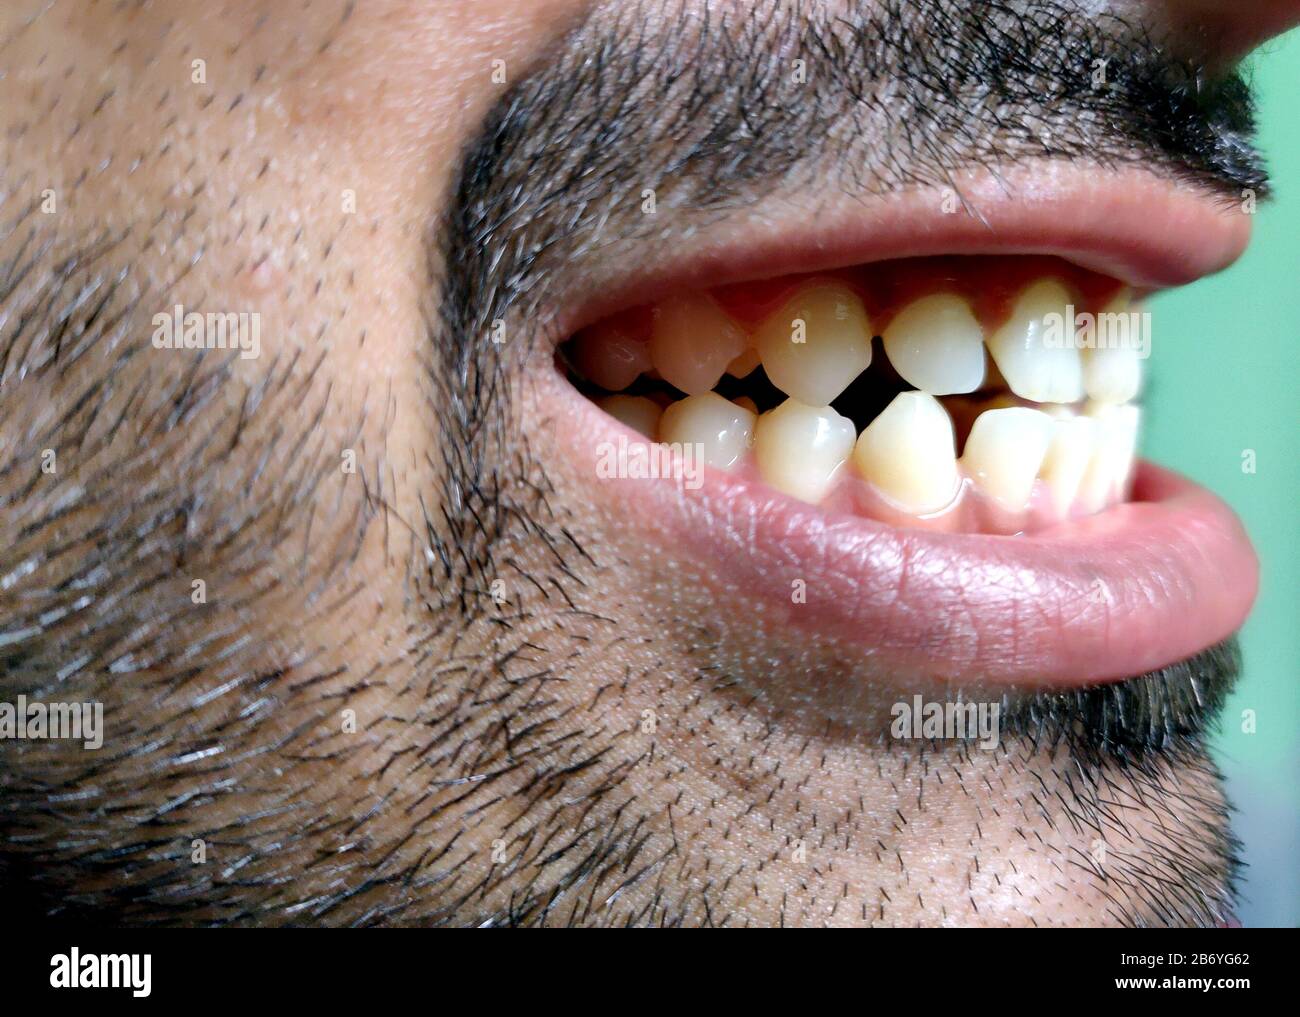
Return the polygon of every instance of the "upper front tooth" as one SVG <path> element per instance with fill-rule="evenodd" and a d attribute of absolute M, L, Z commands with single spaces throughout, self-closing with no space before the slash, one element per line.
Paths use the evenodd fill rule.
<path fill-rule="evenodd" d="M 725 372 L 741 380 L 746 377 L 762 362 L 756 349 L 749 347 L 729 363 Z"/>
<path fill-rule="evenodd" d="M 716 385 L 731 362 L 745 351 L 747 344 L 744 332 L 711 297 L 693 294 L 664 301 L 655 308 L 650 353 L 654 366 L 666 381 L 689 395 L 704 394 Z"/>
<path fill-rule="evenodd" d="M 807 406 L 828 406 L 871 362 L 871 329 L 861 301 L 847 286 L 827 281 L 807 287 L 762 323 L 755 337 L 755 344 L 767 375 L 775 386 Z"/>
<path fill-rule="evenodd" d="M 854 448 L 854 462 L 860 474 L 903 510 L 915 515 L 938 511 L 951 503 L 959 488 L 960 478 L 956 464 L 953 425 L 947 413 L 934 397 L 922 392 L 902 392 L 863 431 Z"/>
<path fill-rule="evenodd" d="M 615 392 L 625 389 L 643 372 L 652 368 L 647 343 L 639 341 L 608 325 L 597 325 L 578 336 L 573 349 L 573 364 L 582 376 L 608 391 Z"/>
<path fill-rule="evenodd" d="M 839 469 L 853 449 L 855 430 L 852 421 L 828 407 L 809 407 L 792 398 L 758 418 L 755 437 L 755 456 L 760 471 L 768 484 L 792 496 L 811 503 L 819 502 L 829 490 Z"/>
<path fill-rule="evenodd" d="M 752 445 L 756 414 L 711 391 L 702 395 L 688 397 L 672 404 L 664 411 L 659 428 L 660 441 L 675 444 L 700 444 L 705 464 L 722 469 L 728 469 L 743 456 Z"/>
<path fill-rule="evenodd" d="M 605 397 L 597 401 L 601 409 L 625 425 L 637 431 L 653 441 L 656 436 L 662 411 L 656 403 L 645 397 L 639 396 L 614 395 Z"/>
<path fill-rule="evenodd" d="M 945 395 L 971 392 L 979 388 L 984 379 L 985 361 L 982 330 L 967 302 L 954 293 L 936 293 L 916 300 L 902 309 L 883 331 L 883 344 L 890 362 L 902 378 L 917 388 L 934 395 Z"/>
<path fill-rule="evenodd" d="M 1021 407 L 986 410 L 976 418 L 963 452 L 962 463 L 976 484 L 1008 510 L 1019 512 L 1028 507 L 1035 479 L 1049 447 L 1052 434 L 1052 419 L 1042 411 Z"/>
<path fill-rule="evenodd" d="M 1064 517 L 1072 506 L 1092 456 L 1095 440 L 1095 421 L 1089 417 L 1066 412 L 1059 414 L 1054 413 L 1052 437 L 1040 474 L 1048 485 L 1057 515 Z"/>
<path fill-rule="evenodd" d="M 1068 291 L 1054 279 L 1043 279 L 1031 285 L 1020 295 L 1008 320 L 988 338 L 987 344 L 991 354 L 1011 390 L 1020 397 L 1037 402 L 1074 403 L 1083 397 L 1082 365 L 1079 351 L 1075 346 L 1075 324 Z"/>
<path fill-rule="evenodd" d="M 1147 318 L 1140 312 L 1131 310 L 1126 295 L 1121 295 L 1110 302 L 1097 316 L 1095 332 L 1095 346 L 1082 350 L 1083 383 L 1088 396 L 1093 399 L 1109 403 L 1125 403 L 1136 397 L 1141 387 L 1141 353 L 1146 347 L 1141 331 Z"/>

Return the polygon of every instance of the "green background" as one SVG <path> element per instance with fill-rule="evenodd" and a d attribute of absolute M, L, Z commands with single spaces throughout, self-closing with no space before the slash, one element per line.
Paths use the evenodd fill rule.
<path fill-rule="evenodd" d="M 1244 846 L 1245 868 L 1240 916 L 1246 926 L 1300 926 L 1300 611 L 1296 592 L 1300 575 L 1300 462 L 1296 442 L 1300 400 L 1300 100 L 1300 29 L 1261 47 L 1247 65 L 1259 101 L 1260 141 L 1274 182 L 1275 198 L 1258 206 L 1251 245 L 1238 264 L 1217 276 L 1152 300 L 1152 350 L 1143 447 L 1146 457 L 1184 472 L 1225 498 L 1242 518 L 1262 561 L 1261 590 L 1253 613 L 1242 632 L 1245 674 L 1226 708 L 1213 747 L 1237 813 L 1234 827 Z M 1256 450 L 1256 473 L 1243 473 L 1243 451 Z M 1254 710 L 1256 733 L 1242 732 L 1245 710 Z"/>

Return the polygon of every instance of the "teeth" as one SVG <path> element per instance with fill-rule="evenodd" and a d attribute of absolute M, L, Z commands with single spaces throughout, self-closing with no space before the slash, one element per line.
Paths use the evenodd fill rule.
<path fill-rule="evenodd" d="M 976 484 L 1006 509 L 1017 512 L 1027 509 L 1035 480 L 1052 438 L 1052 419 L 1042 411 L 1021 407 L 987 410 L 976 418 L 963 452 L 962 464 Z"/>
<path fill-rule="evenodd" d="M 766 373 L 775 386 L 807 406 L 828 406 L 871 362 L 871 329 L 860 299 L 847 287 L 833 283 L 818 283 L 805 289 L 764 322 L 755 336 L 756 346 Z"/>
<path fill-rule="evenodd" d="M 1093 453 L 1081 484 L 1081 497 L 1086 512 L 1096 512 L 1124 496 L 1135 457 L 1140 417 L 1139 407 L 1129 404 L 1117 406 L 1105 403 L 1089 403 L 1086 409 L 1087 416 L 1094 420 L 1096 427 Z"/>
<path fill-rule="evenodd" d="M 1113 427 L 1111 438 L 1116 441 L 1116 461 L 1112 495 L 1117 500 L 1124 500 L 1128 497 L 1131 478 L 1135 464 L 1140 431 L 1141 408 L 1132 404 L 1126 404 L 1115 409 Z"/>
<path fill-rule="evenodd" d="M 837 471 L 853 450 L 855 430 L 852 422 L 828 407 L 815 408 L 801 403 L 792 398 L 758 418 L 755 436 L 755 454 L 758 467 L 767 483 L 789 495 L 811 503 L 819 502 L 830 489 Z"/>
<path fill-rule="evenodd" d="M 1139 336 L 1132 333 L 1141 326 L 1132 321 L 1125 320 L 1118 338 L 1122 338 L 1123 346 L 1100 348 L 1102 343 L 1113 344 L 1118 341 L 1112 326 L 1105 324 L 1107 315 L 1128 315 L 1131 310 L 1127 296 L 1123 295 L 1110 302 L 1098 315 L 1096 334 L 1097 348 L 1081 350 L 1084 388 L 1091 399 L 1115 404 L 1128 402 L 1137 396 L 1141 385 L 1141 362 L 1139 356 Z"/>
<path fill-rule="evenodd" d="M 758 351 L 750 346 L 727 366 L 726 373 L 740 379 L 747 377 L 761 362 Z"/>
<path fill-rule="evenodd" d="M 608 414 L 651 440 L 655 439 L 662 411 L 656 403 L 645 397 L 636 396 L 615 395 L 605 397 L 597 401 L 597 405 Z"/>
<path fill-rule="evenodd" d="M 1074 347 L 1074 328 L 1073 313 L 1067 309 L 1071 298 L 1063 285 L 1053 279 L 1043 279 L 1029 286 L 1020 296 L 1008 321 L 989 337 L 987 344 L 991 354 L 1011 390 L 1020 397 L 1035 402 L 1072 403 L 1084 397 L 1080 351 Z M 1055 347 L 1044 344 L 1048 326 L 1044 319 L 1049 314 L 1059 315 Z"/>
<path fill-rule="evenodd" d="M 756 414 L 710 391 L 704 395 L 692 396 L 675 402 L 664 411 L 659 430 L 659 441 L 675 444 L 698 444 L 702 446 L 704 460 L 708 465 L 723 469 L 729 468 L 747 452 L 753 441 Z"/>
<path fill-rule="evenodd" d="M 952 502 L 961 481 L 956 465 L 953 427 L 948 414 L 933 396 L 920 392 L 905 392 L 900 394 L 871 423 L 859 437 L 853 452 L 854 462 L 860 474 L 902 509 L 915 515 L 938 511 Z"/>
<path fill-rule="evenodd" d="M 1064 517 L 1073 504 L 1090 462 L 1094 448 L 1096 424 L 1092 417 L 1076 416 L 1069 412 L 1059 414 L 1049 409 L 1049 414 L 1053 417 L 1051 441 L 1040 472 L 1049 488 L 1057 515 Z"/>
<path fill-rule="evenodd" d="M 1090 398 L 1113 404 L 1128 402 L 1138 394 L 1141 382 L 1141 367 L 1137 349 L 1129 348 L 1113 348 L 1109 349 L 1086 349 L 1082 351 L 1085 389 Z"/>
<path fill-rule="evenodd" d="M 647 343 L 638 341 L 607 325 L 597 325 L 580 336 L 574 344 L 573 355 L 574 366 L 582 376 L 608 391 L 615 392 L 625 389 L 643 372 L 652 369 Z"/>
<path fill-rule="evenodd" d="M 891 318 L 881 338 L 889 360 L 877 382 L 916 387 L 898 394 L 859 436 L 852 422 L 830 406 L 871 363 L 873 330 L 864 305 L 852 288 L 835 278 L 809 279 L 752 333 L 731 317 L 712 295 L 695 292 L 653 306 L 649 342 L 620 318 L 587 328 L 565 348 L 577 373 L 609 393 L 621 393 L 642 377 L 664 381 L 687 395 L 669 404 L 667 395 L 605 394 L 596 403 L 614 418 L 650 440 L 695 447 L 709 466 L 725 469 L 755 470 L 769 486 L 812 504 L 827 500 L 845 461 L 886 500 L 912 516 L 932 516 L 956 506 L 968 478 L 989 500 L 955 522 L 1005 528 L 1005 519 L 979 515 L 989 502 L 1018 514 L 1049 500 L 1058 518 L 1101 511 L 1126 498 L 1135 457 L 1140 411 L 1132 401 L 1140 390 L 1148 333 L 1132 313 L 1127 289 L 1096 313 L 1091 337 L 1076 317 L 1069 285 L 1048 275 L 1021 290 L 1005 323 L 986 337 L 971 303 L 954 291 L 936 291 L 910 302 Z M 790 398 L 761 416 L 754 398 L 712 391 L 724 377 L 747 379 L 761 364 L 765 377 L 756 388 L 727 381 L 725 392 L 765 392 L 769 381 Z M 875 389 L 860 408 L 879 405 Z M 962 458 L 956 458 L 957 436 L 965 436 Z"/>
<path fill-rule="evenodd" d="M 653 334 L 650 344 L 650 355 L 654 366 L 666 381 L 689 395 L 702 395 L 715 387 L 730 363 L 745 352 L 747 344 L 744 332 L 711 298 L 701 295 L 689 295 L 660 303 L 655 309 Z"/>
<path fill-rule="evenodd" d="M 982 330 L 966 301 L 954 293 L 938 293 L 913 301 L 893 318 L 883 333 L 883 344 L 890 362 L 902 378 L 917 388 L 934 395 L 946 395 L 972 392 L 979 388 L 984 379 L 985 359 Z"/>

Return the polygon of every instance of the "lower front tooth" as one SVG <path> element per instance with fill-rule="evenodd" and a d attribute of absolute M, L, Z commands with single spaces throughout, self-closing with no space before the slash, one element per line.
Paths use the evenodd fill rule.
<path fill-rule="evenodd" d="M 863 431 L 854 448 L 854 462 L 858 472 L 884 495 L 905 511 L 917 515 L 938 511 L 951 503 L 959 488 L 960 478 L 956 465 L 953 426 L 948 414 L 934 397 L 922 392 L 902 392 Z"/>
<path fill-rule="evenodd" d="M 756 414 L 710 391 L 703 395 L 689 397 L 673 403 L 664 411 L 659 428 L 659 440 L 672 444 L 697 444 L 701 446 L 705 463 L 716 468 L 727 469 L 736 463 L 752 445 Z"/>
<path fill-rule="evenodd" d="M 652 441 L 655 439 L 662 411 L 656 403 L 646 397 L 636 396 L 614 395 L 598 400 L 597 405 L 608 414 Z"/>
<path fill-rule="evenodd" d="M 1057 516 L 1064 517 L 1073 504 L 1090 462 L 1095 444 L 1095 421 L 1091 418 L 1067 413 L 1053 418 L 1052 438 L 1040 474 L 1049 487 Z"/>
<path fill-rule="evenodd" d="M 1086 511 L 1096 512 L 1124 498 L 1135 457 L 1140 418 L 1140 409 L 1132 403 L 1118 406 L 1102 403 L 1090 403 L 1086 409 L 1086 414 L 1096 422 L 1094 450 L 1081 486 L 1080 498 Z"/>
<path fill-rule="evenodd" d="M 711 297 L 696 294 L 667 300 L 655 307 L 650 353 L 654 366 L 666 381 L 689 395 L 701 395 L 715 387 L 729 365 L 747 349 L 746 335 Z"/>
<path fill-rule="evenodd" d="M 962 463 L 974 483 L 1009 511 L 1018 512 L 1028 508 L 1034 482 L 1048 450 L 1052 435 L 1052 419 L 1041 411 L 1020 407 L 984 411 L 976 418 L 963 452 Z"/>
<path fill-rule="evenodd" d="M 837 472 L 853 450 L 855 431 L 852 421 L 828 407 L 814 408 L 790 399 L 758 418 L 755 435 L 755 454 L 758 467 L 765 481 L 782 492 L 810 503 L 818 503 L 830 489 Z"/>

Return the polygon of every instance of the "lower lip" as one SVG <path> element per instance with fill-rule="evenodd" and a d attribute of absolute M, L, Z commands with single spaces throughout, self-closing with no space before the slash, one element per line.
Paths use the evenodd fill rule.
<path fill-rule="evenodd" d="M 938 533 L 895 527 L 806 505 L 760 485 L 708 470 L 698 491 L 686 490 L 672 480 L 594 480 L 605 509 L 663 543 L 664 554 L 684 556 L 718 584 L 718 596 L 759 599 L 769 624 L 781 625 L 791 640 L 826 637 L 860 652 L 889 673 L 971 684 L 1066 687 L 1123 679 L 1185 659 L 1233 633 L 1246 618 L 1258 585 L 1258 562 L 1240 523 L 1230 509 L 1210 492 L 1171 472 L 1143 462 L 1137 469 L 1131 503 L 1033 535 L 1009 537 Z M 582 440 L 567 446 L 582 474 L 594 478 L 598 446 L 632 434 L 583 397 L 557 373 L 543 371 L 547 413 L 561 412 Z"/>

